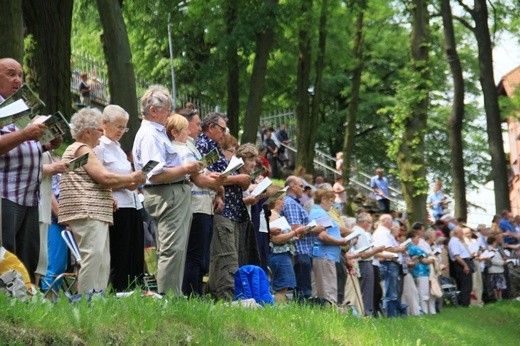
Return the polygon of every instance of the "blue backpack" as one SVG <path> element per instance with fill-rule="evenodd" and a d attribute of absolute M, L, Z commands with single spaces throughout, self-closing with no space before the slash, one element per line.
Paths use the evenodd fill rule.
<path fill-rule="evenodd" d="M 271 293 L 270 287 L 270 283 L 266 274 L 262 268 L 254 265 L 245 265 L 238 269 L 235 274 L 235 300 L 241 300 L 253 298 L 259 305 L 274 304 L 274 299 Z"/>

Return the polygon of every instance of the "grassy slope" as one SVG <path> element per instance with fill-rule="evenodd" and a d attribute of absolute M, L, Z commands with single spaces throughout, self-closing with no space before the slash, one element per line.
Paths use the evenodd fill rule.
<path fill-rule="evenodd" d="M 0 344 L 87 344 L 91 345 L 120 344 L 216 344 L 220 345 L 239 344 L 301 345 L 305 344 L 392 345 L 520 345 L 520 302 L 512 301 L 487 306 L 482 309 L 447 308 L 439 315 L 419 318 L 411 317 L 404 319 L 357 319 L 330 309 L 322 309 L 292 305 L 281 307 L 269 307 L 262 309 L 231 308 L 225 305 L 201 301 L 189 301 L 165 299 L 158 301 L 148 298 L 130 297 L 123 299 L 108 298 L 103 301 L 95 301 L 90 307 L 84 302 L 72 305 L 63 300 L 55 305 L 47 303 L 23 303 L 10 301 L 0 295 Z"/>

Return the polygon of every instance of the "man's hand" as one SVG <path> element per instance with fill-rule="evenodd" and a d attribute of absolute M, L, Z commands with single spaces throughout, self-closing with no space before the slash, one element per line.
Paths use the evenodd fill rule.
<path fill-rule="evenodd" d="M 214 212 L 218 214 L 222 212 L 224 208 L 224 201 L 222 197 L 218 195 L 215 198 L 213 203 L 214 207 Z"/>
<path fill-rule="evenodd" d="M 42 136 L 44 132 L 47 128 L 47 126 L 43 124 L 31 124 L 21 130 L 23 137 L 26 141 L 29 140 L 37 140 Z"/>

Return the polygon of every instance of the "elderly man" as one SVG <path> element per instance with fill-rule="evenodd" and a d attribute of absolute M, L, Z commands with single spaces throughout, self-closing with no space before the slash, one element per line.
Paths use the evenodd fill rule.
<path fill-rule="evenodd" d="M 464 245 L 464 239 L 463 230 L 460 226 L 456 226 L 452 232 L 450 240 L 448 244 L 448 251 L 450 259 L 453 263 L 453 267 L 454 271 L 453 275 L 457 283 L 457 285 L 460 291 L 460 302 L 462 306 L 468 307 L 471 299 L 472 284 L 472 276 L 473 270 L 470 253 Z"/>
<path fill-rule="evenodd" d="M 294 291 L 297 299 L 302 300 L 312 297 L 312 281 L 311 277 L 312 265 L 312 249 L 317 239 L 317 235 L 325 229 L 321 226 L 316 226 L 313 231 L 308 233 L 296 241 L 296 253 L 294 257 L 294 269 L 297 285 Z M 309 216 L 306 210 L 300 204 L 298 199 L 302 197 L 304 185 L 301 178 L 294 176 L 289 176 L 286 180 L 285 185 L 287 188 L 287 193 L 284 202 L 284 206 L 282 210 L 283 215 L 291 226 L 292 230 L 295 230 L 301 226 L 306 226 L 309 222 Z"/>
<path fill-rule="evenodd" d="M 230 300 L 234 299 L 234 274 L 239 266 L 239 240 L 240 224 L 248 218 L 247 210 L 242 198 L 242 193 L 250 184 L 250 177 L 246 174 L 238 174 L 234 172 L 224 180 L 225 191 L 224 208 L 221 214 L 216 214 L 214 218 L 213 233 L 210 248 L 210 263 L 208 287 L 210 291 L 216 298 Z M 220 142 L 226 134 L 227 125 L 225 116 L 219 113 L 214 112 L 208 114 L 201 123 L 202 133 L 197 139 L 196 144 L 201 154 L 205 155 L 217 147 L 220 156 L 219 160 L 207 169 L 213 172 L 222 172 L 227 168 L 228 162 L 219 146 Z"/>
<path fill-rule="evenodd" d="M 377 254 L 375 262 L 379 262 L 379 267 L 382 281 L 384 281 L 383 305 L 386 311 L 387 317 L 397 317 L 399 312 L 402 308 L 400 300 L 399 277 L 400 267 L 396 253 L 404 252 L 406 250 L 405 246 L 399 244 L 391 233 L 392 223 L 392 216 L 388 214 L 382 214 L 379 219 L 379 225 L 373 235 L 373 245 L 376 247 L 385 246 L 385 252 Z"/>
<path fill-rule="evenodd" d="M 2 201 L 2 237 L 3 245 L 7 250 L 16 254 L 26 267 L 33 281 L 38 261 L 40 245 L 38 203 L 38 196 L 42 173 L 41 160 L 42 152 L 57 147 L 61 142 L 61 138 L 43 146 L 38 140 L 46 128 L 44 124 L 32 124 L 20 130 L 14 123 L 0 128 L 0 173 Z M 23 73 L 21 65 L 16 60 L 9 58 L 2 58 L 0 62 L 0 104 L 17 91 L 22 86 Z"/>
<path fill-rule="evenodd" d="M 354 252 L 358 252 L 358 263 L 361 275 L 360 282 L 361 291 L 364 309 L 366 316 L 373 316 L 375 311 L 374 304 L 374 292 L 376 283 L 374 273 L 374 268 L 372 264 L 375 254 L 377 254 L 384 250 L 384 246 L 373 247 L 372 236 L 372 218 L 370 214 L 366 213 L 359 213 L 356 218 L 356 224 L 353 228 L 353 232 L 360 234 L 352 248 Z"/>
<path fill-rule="evenodd" d="M 168 137 L 165 128 L 165 124 L 171 113 L 171 97 L 167 89 L 158 85 L 153 85 L 147 90 L 141 99 L 141 113 L 143 120 L 134 140 L 133 153 L 135 168 L 140 171 L 151 159 L 160 162 L 149 174 L 144 189 L 144 207 L 157 226 L 158 259 L 157 281 L 159 293 L 165 293 L 172 290 L 175 296 L 182 296 L 182 286 L 190 224 L 192 216 L 191 209 L 191 196 L 190 177 L 197 184 L 204 186 L 218 185 L 217 179 L 199 173 L 202 164 L 198 161 L 184 162 Z"/>

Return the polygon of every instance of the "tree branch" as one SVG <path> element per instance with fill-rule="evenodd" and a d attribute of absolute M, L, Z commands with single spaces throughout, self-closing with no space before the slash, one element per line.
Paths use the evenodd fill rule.
<path fill-rule="evenodd" d="M 463 0 L 457 0 L 457 1 L 461 7 L 463 7 L 465 10 L 466 11 L 472 15 L 473 15 L 474 10 L 464 3 Z"/>
<path fill-rule="evenodd" d="M 453 16 L 453 19 L 457 20 L 460 23 L 468 29 L 473 32 L 475 32 L 475 28 L 468 23 L 464 18 L 457 16 Z"/>

